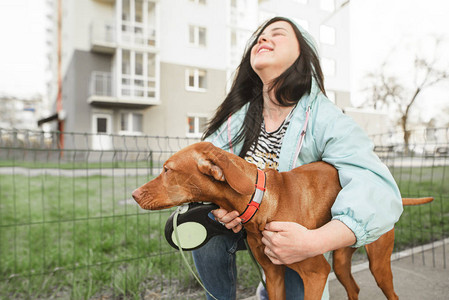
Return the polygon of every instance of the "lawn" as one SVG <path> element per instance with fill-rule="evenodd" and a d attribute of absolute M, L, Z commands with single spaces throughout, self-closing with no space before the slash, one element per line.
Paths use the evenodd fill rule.
<path fill-rule="evenodd" d="M 397 230 L 395 242 L 397 251 L 399 250 L 441 239 L 449 236 L 449 169 L 440 165 L 439 167 L 403 168 L 393 168 L 392 172 L 404 197 L 422 197 L 431 196 L 435 198 L 433 202 L 425 205 L 405 207 L 404 212 L 396 226 Z"/>
<path fill-rule="evenodd" d="M 46 298 L 97 299 L 102 297 L 136 299 L 154 296 L 187 299 L 189 294 L 194 295 L 191 299 L 198 299 L 198 286 L 189 274 L 178 253 L 167 245 L 163 236 L 164 223 L 171 211 L 149 212 L 141 210 L 131 199 L 131 191 L 152 177 L 148 174 L 121 177 L 98 175 L 90 176 L 87 169 L 86 176 L 61 176 L 52 172 L 34 176 L 22 174 L 0 175 L 0 298 L 16 299 L 29 298 Z M 435 196 L 435 201 L 428 205 L 406 208 L 397 226 L 396 247 L 399 250 L 449 236 L 449 188 L 445 167 L 429 168 L 393 168 L 392 172 L 400 187 L 404 197 L 425 196 Z M 257 274 L 246 252 L 242 251 L 238 255 L 240 289 L 253 289 L 257 284 Z"/>

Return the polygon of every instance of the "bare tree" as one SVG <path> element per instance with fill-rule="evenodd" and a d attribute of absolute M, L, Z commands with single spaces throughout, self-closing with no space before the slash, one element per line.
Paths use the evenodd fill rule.
<path fill-rule="evenodd" d="M 449 79 L 449 71 L 439 66 L 437 51 L 439 50 L 442 40 L 438 38 L 434 38 L 435 45 L 433 54 L 430 58 L 425 57 L 421 54 L 416 54 L 413 61 L 412 74 L 390 74 L 388 68 L 392 63 L 387 60 L 382 64 L 378 70 L 368 73 L 366 78 L 369 83 L 365 90 L 370 94 L 368 100 L 362 105 L 372 107 L 375 109 L 386 107 L 391 111 L 392 109 L 399 114 L 398 123 L 402 129 L 406 152 L 408 150 L 410 131 L 408 125 L 411 109 L 422 92 L 427 89 L 445 80 Z M 405 77 L 413 79 L 407 85 L 404 80 Z"/>

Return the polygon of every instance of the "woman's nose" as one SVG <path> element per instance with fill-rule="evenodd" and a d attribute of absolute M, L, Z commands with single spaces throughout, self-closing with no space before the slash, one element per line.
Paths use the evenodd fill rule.
<path fill-rule="evenodd" d="M 260 37 L 259 35 L 258 43 L 265 42 L 268 40 L 266 36 L 265 35 L 261 35 Z"/>

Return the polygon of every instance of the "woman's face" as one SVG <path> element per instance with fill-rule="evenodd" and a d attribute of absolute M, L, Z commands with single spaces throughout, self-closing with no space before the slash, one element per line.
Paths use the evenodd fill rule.
<path fill-rule="evenodd" d="M 265 28 L 259 37 L 256 44 L 251 48 L 251 57 L 250 62 L 253 69 L 265 84 L 279 76 L 296 61 L 300 53 L 300 46 L 295 33 L 290 23 L 283 21 L 278 21 L 271 24 Z"/>

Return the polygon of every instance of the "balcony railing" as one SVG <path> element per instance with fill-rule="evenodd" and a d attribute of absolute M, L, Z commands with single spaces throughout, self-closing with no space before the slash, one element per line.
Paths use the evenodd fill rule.
<path fill-rule="evenodd" d="M 120 43 L 124 45 L 151 48 L 157 47 L 156 40 L 157 32 L 155 26 L 146 26 L 142 23 L 130 22 L 123 21 L 122 24 L 120 34 Z M 91 24 L 90 32 L 91 38 L 91 49 L 94 51 L 104 53 L 114 53 L 118 42 L 116 36 L 116 26 L 111 22 L 96 21 Z"/>
<path fill-rule="evenodd" d="M 147 86 L 142 86 L 138 84 L 143 80 L 133 80 L 134 84 L 123 84 L 117 89 L 115 87 L 113 83 L 113 77 L 111 73 L 107 72 L 94 71 L 91 75 L 89 87 L 89 94 L 88 103 L 96 103 L 121 104 L 143 106 L 155 105 L 159 104 L 156 87 L 156 82 L 155 78 L 147 78 Z M 121 91 L 121 95 L 117 95 L 117 90 Z M 128 82 L 132 82 L 129 79 Z"/>
<path fill-rule="evenodd" d="M 125 44 L 137 46 L 142 47 L 156 47 L 156 31 L 155 27 L 150 26 L 146 26 L 142 23 L 122 21 L 121 36 L 121 42 Z"/>
<path fill-rule="evenodd" d="M 105 53 L 114 53 L 117 46 L 116 40 L 115 36 L 116 36 L 115 26 L 111 23 L 99 22 L 92 22 L 90 31 L 91 35 L 91 46 L 93 51 Z"/>
<path fill-rule="evenodd" d="M 90 85 L 89 90 L 89 95 L 92 96 L 109 97 L 113 97 L 115 96 L 113 92 L 112 83 L 112 77 L 111 73 L 105 72 L 94 71 L 91 75 Z"/>

